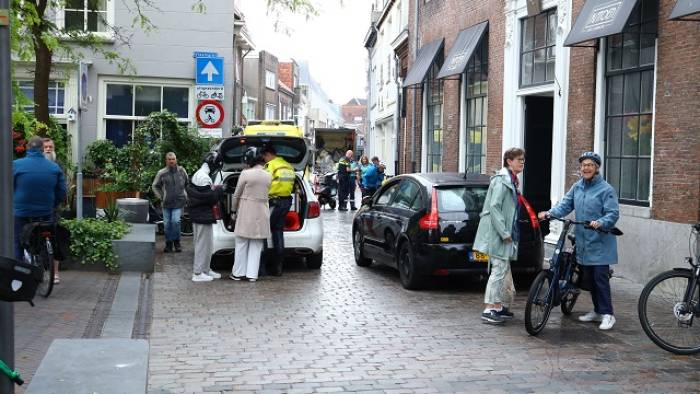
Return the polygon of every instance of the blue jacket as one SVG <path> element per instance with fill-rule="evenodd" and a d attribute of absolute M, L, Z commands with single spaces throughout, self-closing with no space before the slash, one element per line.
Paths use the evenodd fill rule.
<path fill-rule="evenodd" d="M 28 150 L 25 158 L 18 159 L 13 161 L 13 182 L 14 186 L 13 205 L 14 215 L 18 217 L 34 217 L 49 216 L 53 214 L 53 210 L 63 201 L 66 195 L 66 187 L 63 173 L 57 164 L 45 158 L 39 150 Z"/>
<path fill-rule="evenodd" d="M 599 221 L 605 230 L 614 227 L 619 217 L 619 207 L 617 195 L 613 187 L 598 174 L 588 182 L 582 179 L 575 183 L 560 202 L 549 211 L 552 216 L 563 217 L 575 210 L 576 221 Z M 577 225 L 575 229 L 577 261 L 583 265 L 612 265 L 617 263 L 617 241 L 615 235 L 594 231 Z"/>
<path fill-rule="evenodd" d="M 378 171 L 376 165 L 370 164 L 363 170 L 362 177 L 362 184 L 364 188 L 378 188 L 377 184 L 379 179 L 378 175 Z M 378 184 L 381 185 L 381 183 Z"/>

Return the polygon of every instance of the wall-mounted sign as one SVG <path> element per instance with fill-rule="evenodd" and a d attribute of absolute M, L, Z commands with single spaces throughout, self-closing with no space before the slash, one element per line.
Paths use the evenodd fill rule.
<path fill-rule="evenodd" d="M 205 100 L 209 99 L 213 100 L 222 101 L 224 100 L 224 85 L 196 85 L 195 93 L 197 100 Z"/>
<path fill-rule="evenodd" d="M 224 117 L 224 111 L 223 107 L 219 101 L 211 100 L 205 100 L 200 102 L 197 108 L 196 113 L 197 120 L 201 127 L 209 129 L 218 128 L 222 124 Z"/>

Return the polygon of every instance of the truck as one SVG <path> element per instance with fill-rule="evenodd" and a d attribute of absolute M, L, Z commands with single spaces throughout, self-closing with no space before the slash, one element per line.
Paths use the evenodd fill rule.
<path fill-rule="evenodd" d="M 354 150 L 356 145 L 356 130 L 347 128 L 315 128 L 314 133 L 314 153 L 313 158 L 314 168 L 314 172 L 318 174 L 324 174 L 335 170 L 335 165 L 345 154 L 347 150 Z"/>

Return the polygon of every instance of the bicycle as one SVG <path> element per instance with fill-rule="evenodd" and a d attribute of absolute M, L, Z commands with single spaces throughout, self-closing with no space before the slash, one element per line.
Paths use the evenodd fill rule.
<path fill-rule="evenodd" d="M 53 290 L 55 274 L 55 267 L 56 263 L 54 258 L 55 230 L 56 224 L 53 222 L 32 222 L 25 225 L 22 231 L 22 241 L 24 252 L 24 258 L 26 262 L 38 267 L 42 270 L 42 275 L 36 291 L 45 298 L 49 296 Z"/>
<path fill-rule="evenodd" d="M 609 230 L 600 229 L 593 229 L 587 221 L 578 221 L 549 216 L 549 220 L 553 219 L 564 222 L 563 229 L 558 240 L 548 268 L 541 271 L 532 283 L 529 291 L 524 314 L 526 331 L 531 335 L 538 335 L 546 325 L 553 307 L 560 306 L 562 313 L 567 316 L 571 314 L 580 292 L 579 286 L 582 278 L 581 268 L 576 261 L 575 235 L 568 233 L 573 225 L 582 225 L 591 230 L 612 234 L 618 236 L 623 233 L 615 227 Z M 567 238 L 570 242 L 570 247 L 566 245 Z"/>
<path fill-rule="evenodd" d="M 689 239 L 691 257 L 686 257 L 685 261 L 693 268 L 677 268 L 661 273 L 655 277 L 644 287 L 638 302 L 638 313 L 641 325 L 647 336 L 657 345 L 667 351 L 681 355 L 700 353 L 700 327 L 694 324 L 694 319 L 700 312 L 700 223 L 691 226 L 691 233 Z"/>

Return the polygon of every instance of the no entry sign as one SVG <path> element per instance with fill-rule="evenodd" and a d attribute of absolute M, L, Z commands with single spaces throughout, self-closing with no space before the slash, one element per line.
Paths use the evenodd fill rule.
<path fill-rule="evenodd" d="M 220 126 L 224 118 L 224 111 L 223 107 L 219 101 L 211 100 L 205 100 L 200 102 L 197 108 L 196 113 L 197 120 L 202 128 L 216 128 Z"/>

